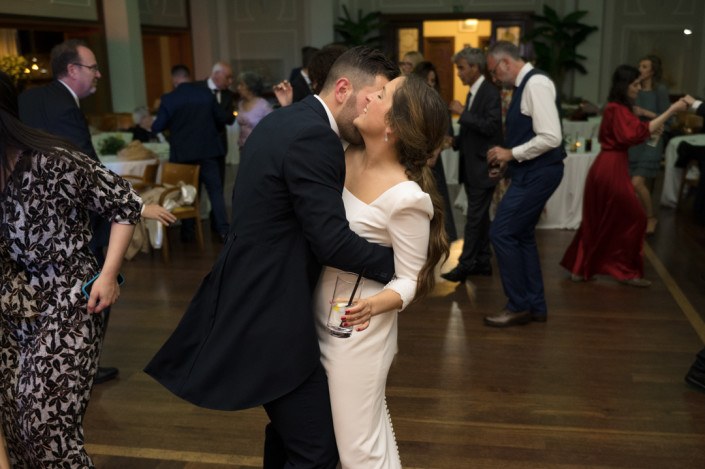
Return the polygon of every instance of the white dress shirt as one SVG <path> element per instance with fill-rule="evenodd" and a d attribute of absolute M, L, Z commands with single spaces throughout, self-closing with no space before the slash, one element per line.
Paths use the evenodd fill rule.
<path fill-rule="evenodd" d="M 73 97 L 78 107 L 80 108 L 80 104 L 78 96 L 76 94 L 66 83 L 59 79 L 58 81 L 64 86 L 66 87 Z"/>
<path fill-rule="evenodd" d="M 535 158 L 552 149 L 562 145 L 562 136 L 560 118 L 556 104 L 556 90 L 552 81 L 546 76 L 542 74 L 535 74 L 529 79 L 524 88 L 520 105 L 521 113 L 532 118 L 532 127 L 536 136 L 527 142 L 511 149 L 513 157 L 520 162 Z M 526 75 L 534 68 L 530 63 L 526 63 L 520 71 L 516 79 L 515 86 L 519 86 Z"/>
<path fill-rule="evenodd" d="M 479 89 L 485 79 L 483 75 L 480 75 L 471 86 L 470 89 L 471 96 L 469 101 L 468 104 L 468 108 L 466 109 L 470 110 Z"/>

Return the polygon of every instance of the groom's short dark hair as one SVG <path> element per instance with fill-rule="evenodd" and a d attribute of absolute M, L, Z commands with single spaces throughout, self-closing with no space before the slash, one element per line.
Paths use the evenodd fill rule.
<path fill-rule="evenodd" d="M 400 71 L 398 65 L 385 56 L 381 51 L 363 46 L 357 46 L 346 51 L 337 59 L 331 68 L 321 92 L 322 93 L 333 87 L 338 79 L 345 77 L 351 80 L 354 87 L 361 86 L 369 82 L 373 81 L 375 77 L 380 75 L 385 76 L 388 80 L 392 80 L 400 75 Z"/>

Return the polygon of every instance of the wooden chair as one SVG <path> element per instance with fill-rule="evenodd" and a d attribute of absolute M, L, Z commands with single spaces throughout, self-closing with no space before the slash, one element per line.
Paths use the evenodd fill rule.
<path fill-rule="evenodd" d="M 121 129 L 125 129 L 129 128 L 133 126 L 133 118 L 131 113 L 107 113 L 103 114 L 99 125 L 99 129 L 105 131 L 118 131 Z"/>
<path fill-rule="evenodd" d="M 161 184 L 177 186 L 166 189 L 161 195 L 159 201 L 161 206 L 170 194 L 182 190 L 177 185 L 180 181 L 196 187 L 196 195 L 192 204 L 175 208 L 172 213 L 178 220 L 189 219 L 194 219 L 195 223 L 196 237 L 200 250 L 204 251 L 204 241 L 199 210 L 200 206 L 198 193 L 199 189 L 199 184 L 200 166 L 196 165 L 184 164 L 165 162 L 162 166 Z M 165 228 L 165 235 L 163 241 L 162 251 L 165 262 L 169 262 L 169 252 L 168 233 Z"/>
<path fill-rule="evenodd" d="M 145 166 L 142 176 L 128 175 L 123 175 L 121 176 L 130 183 L 135 191 L 139 193 L 156 186 L 156 178 L 159 166 L 158 162 Z"/>

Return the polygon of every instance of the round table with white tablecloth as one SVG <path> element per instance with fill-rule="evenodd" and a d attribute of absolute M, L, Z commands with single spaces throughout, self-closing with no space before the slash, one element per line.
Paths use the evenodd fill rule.
<path fill-rule="evenodd" d="M 600 115 L 597 117 L 592 117 L 585 121 L 572 121 L 564 119 L 562 121 L 562 129 L 564 140 L 568 146 L 572 145 L 576 142 L 581 142 L 582 145 L 587 140 L 591 140 L 594 144 L 597 140 L 601 119 Z"/>
<path fill-rule="evenodd" d="M 536 228 L 545 229 L 577 229 L 580 225 L 582 218 L 582 210 L 585 181 L 590 168 L 599 153 L 593 151 L 589 153 L 569 153 L 564 162 L 565 166 L 564 175 L 559 186 L 548 200 Z"/>
<path fill-rule="evenodd" d="M 563 179 L 556 190 L 547 202 L 537 225 L 538 229 L 578 229 L 582 218 L 582 205 L 585 182 L 588 172 L 599 151 L 593 151 L 588 153 L 569 153 L 564 161 L 565 167 Z M 467 207 L 467 202 L 465 191 L 461 190 L 455 201 L 455 206 L 465 211 Z"/>

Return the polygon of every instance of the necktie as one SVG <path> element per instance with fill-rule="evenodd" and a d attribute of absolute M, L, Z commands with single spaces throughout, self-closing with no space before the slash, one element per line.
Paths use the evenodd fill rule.
<path fill-rule="evenodd" d="M 467 110 L 471 109 L 470 108 L 471 103 L 472 99 L 472 93 L 470 92 L 468 92 L 467 97 Z"/>
<path fill-rule="evenodd" d="M 215 96 L 218 103 L 222 102 L 221 101 L 221 91 L 218 89 L 212 89 L 213 93 Z"/>

